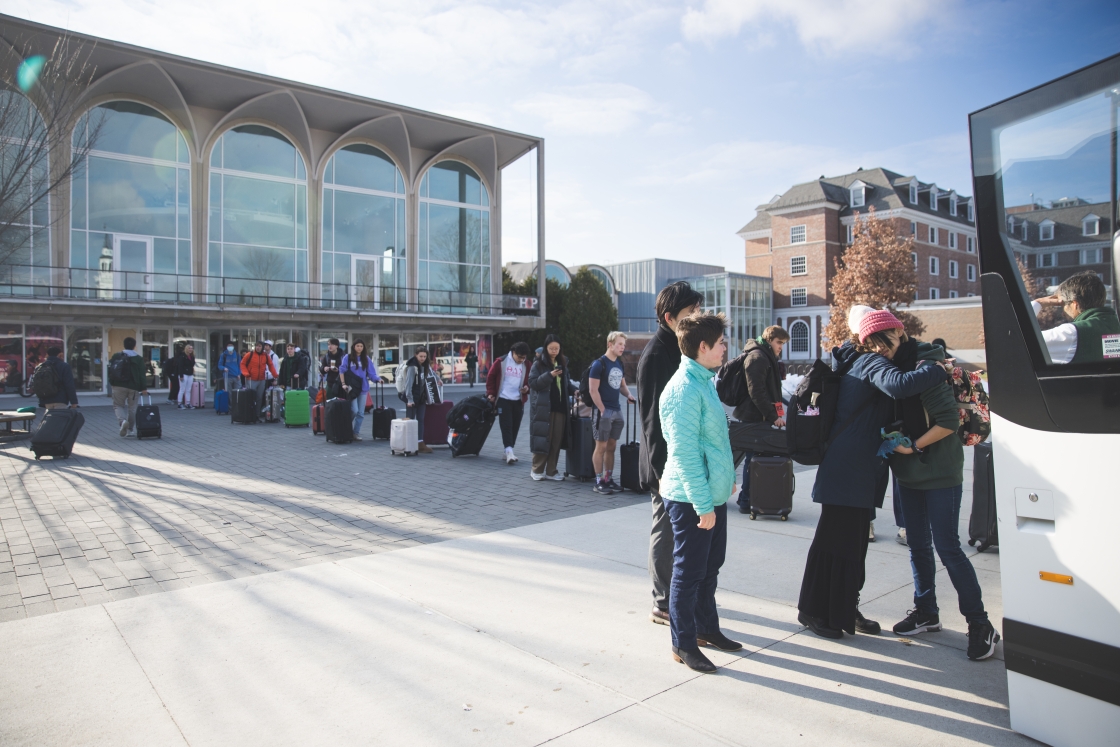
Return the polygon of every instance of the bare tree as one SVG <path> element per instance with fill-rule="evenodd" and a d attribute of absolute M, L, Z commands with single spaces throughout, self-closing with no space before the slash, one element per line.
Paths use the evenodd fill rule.
<path fill-rule="evenodd" d="M 281 274 L 285 265 L 285 259 L 279 251 L 255 247 L 249 247 L 246 252 L 243 264 L 249 279 L 269 281 L 274 280 L 290 280 L 294 278 L 282 278 Z"/>
<path fill-rule="evenodd" d="M 82 138 L 71 138 L 83 108 L 83 96 L 91 84 L 95 70 L 89 62 L 90 49 L 65 34 L 59 37 L 49 54 L 34 54 L 30 42 L 15 42 L 0 49 L 0 216 L 0 265 L 26 264 L 32 236 L 46 235 L 54 221 L 63 219 L 60 214 L 50 215 L 49 196 L 66 186 L 81 167 L 100 135 L 101 119 L 92 117 Z"/>

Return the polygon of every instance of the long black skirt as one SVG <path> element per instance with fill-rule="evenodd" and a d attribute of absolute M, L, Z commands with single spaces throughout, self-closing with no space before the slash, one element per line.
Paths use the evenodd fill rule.
<path fill-rule="evenodd" d="M 824 620 L 829 627 L 854 634 L 855 615 L 860 591 L 865 579 L 865 561 L 869 538 L 870 509 L 831 505 L 823 505 L 813 542 L 808 553 L 798 607 L 805 614 Z"/>

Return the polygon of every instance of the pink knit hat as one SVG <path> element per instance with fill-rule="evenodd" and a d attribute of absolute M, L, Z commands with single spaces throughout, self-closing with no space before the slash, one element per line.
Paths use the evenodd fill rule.
<path fill-rule="evenodd" d="M 859 339 L 861 343 L 865 342 L 867 337 L 875 333 L 894 328 L 900 329 L 904 329 L 904 325 L 890 312 L 886 310 L 879 310 L 865 314 L 860 321 L 859 326 Z"/>

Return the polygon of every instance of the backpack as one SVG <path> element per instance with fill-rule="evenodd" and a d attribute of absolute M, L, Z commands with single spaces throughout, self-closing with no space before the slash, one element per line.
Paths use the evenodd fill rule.
<path fill-rule="evenodd" d="M 950 375 L 949 382 L 952 388 L 954 397 L 959 404 L 959 427 L 956 433 L 964 446 L 973 446 L 986 440 L 991 432 L 988 394 L 983 387 L 978 373 L 966 371 L 959 367 L 954 367 Z"/>
<path fill-rule="evenodd" d="M 581 403 L 586 407 L 591 408 L 595 408 L 595 404 L 591 396 L 590 391 L 589 380 L 592 365 L 587 367 L 583 373 L 580 381 L 579 390 L 579 398 Z M 596 360 L 601 363 L 606 357 L 605 355 Z M 603 365 L 606 366 L 605 362 Z"/>
<path fill-rule="evenodd" d="M 402 361 L 396 368 L 394 376 L 394 383 L 398 394 L 402 399 L 403 401 L 407 401 L 406 397 L 405 384 L 407 373 L 407 361 Z"/>
<path fill-rule="evenodd" d="M 131 366 L 127 355 L 123 352 L 119 352 L 113 355 L 108 364 L 108 374 L 109 384 L 113 386 L 129 386 L 133 384 Z"/>
<path fill-rule="evenodd" d="M 744 369 L 747 353 L 744 353 L 722 365 L 715 376 L 715 385 L 720 401 L 727 406 L 736 407 L 745 401 L 749 395 Z"/>
<path fill-rule="evenodd" d="M 786 420 L 787 440 L 791 459 L 803 465 L 820 465 L 828 448 L 838 405 L 840 386 L 844 376 L 851 366 L 835 371 L 818 358 L 791 398 Z M 840 426 L 837 436 L 869 407 L 875 403 L 877 397 L 872 397 Z"/>
<path fill-rule="evenodd" d="M 52 361 L 48 359 L 36 367 L 32 376 L 32 387 L 34 392 L 38 397 L 43 398 L 56 396 L 60 392 L 61 382 L 58 373 Z"/>

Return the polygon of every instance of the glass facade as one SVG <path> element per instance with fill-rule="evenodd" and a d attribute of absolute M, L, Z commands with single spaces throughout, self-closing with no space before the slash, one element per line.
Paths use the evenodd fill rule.
<path fill-rule="evenodd" d="M 4 222 L 8 226 L 0 240 L 0 282 L 10 285 L 10 293 L 18 295 L 49 295 L 51 257 L 49 223 L 49 197 L 43 193 L 49 185 L 47 149 L 43 146 L 44 131 L 41 118 L 25 97 L 12 91 L 0 91 L 0 115 L 4 122 L 5 140 L 0 145 L 0 182 L 6 185 Z"/>
<path fill-rule="evenodd" d="M 176 301 L 176 293 L 189 292 L 189 282 L 175 276 L 191 274 L 190 190 L 190 156 L 184 137 L 166 117 L 148 106 L 122 100 L 101 105 L 82 117 L 73 135 L 74 147 L 89 147 L 88 153 L 71 180 L 71 228 L 70 267 L 79 271 L 72 274 L 74 284 L 94 297 Z"/>
<path fill-rule="evenodd" d="M 345 147 L 332 156 L 324 173 L 323 208 L 323 255 L 322 272 L 324 305 L 339 308 L 374 309 L 393 309 L 406 301 L 405 206 L 403 177 L 393 161 L 382 151 L 371 146 L 358 144 Z"/>
<path fill-rule="evenodd" d="M 758 336 L 771 324 L 772 314 L 771 284 L 768 278 L 732 273 L 721 273 L 687 279 L 695 290 L 704 296 L 703 310 L 724 313 L 728 321 L 726 336 L 729 356 L 733 357 L 741 351 L 747 340 Z"/>
<path fill-rule="evenodd" d="M 420 185 L 418 282 L 420 311 L 440 313 L 490 313 L 490 218 L 488 193 L 479 176 L 469 167 L 459 162 L 445 161 L 433 166 L 425 175 Z"/>
<path fill-rule="evenodd" d="M 257 125 L 245 125 L 226 131 L 214 146 L 210 158 L 208 275 L 221 281 L 210 280 L 211 292 L 232 304 L 307 305 L 307 173 L 302 157 L 293 145 L 277 131 Z"/>

